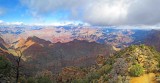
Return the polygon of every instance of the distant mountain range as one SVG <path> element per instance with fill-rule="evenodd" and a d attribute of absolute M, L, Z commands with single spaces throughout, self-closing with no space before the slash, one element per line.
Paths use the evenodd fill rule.
<path fill-rule="evenodd" d="M 134 38 L 135 39 L 132 35 L 134 35 L 136 31 L 132 30 L 121 29 L 100 27 L 96 27 L 88 26 L 89 27 L 81 26 L 55 26 L 57 27 L 52 26 L 48 26 L 44 27 L 40 26 L 7 26 L 5 27 L 1 27 L 0 34 L 1 32 L 2 37 L 6 42 L 10 44 L 19 40 L 20 39 L 26 39 L 29 37 L 35 36 L 45 40 L 49 41 L 53 43 L 55 43 L 59 42 L 64 43 L 72 41 L 75 39 L 80 40 L 85 40 L 90 42 L 94 41 L 98 43 L 105 44 L 109 44 L 116 47 L 116 48 L 120 48 L 128 46 L 130 43 L 134 42 Z M 142 36 L 144 35 L 142 34 L 141 34 Z"/>

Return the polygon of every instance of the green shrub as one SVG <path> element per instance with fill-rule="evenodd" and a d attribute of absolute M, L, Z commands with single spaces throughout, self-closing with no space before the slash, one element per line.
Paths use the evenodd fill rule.
<path fill-rule="evenodd" d="M 132 66 L 130 70 L 131 77 L 132 76 L 137 77 L 142 75 L 144 73 L 144 69 L 140 64 L 136 64 Z"/>
<path fill-rule="evenodd" d="M 4 56 L 0 56 L 0 75 L 7 76 L 11 71 L 12 67 L 11 62 L 8 61 Z"/>
<path fill-rule="evenodd" d="M 19 80 L 20 83 L 27 83 L 27 81 L 24 77 L 20 77 Z"/>
<path fill-rule="evenodd" d="M 100 78 L 100 74 L 99 74 L 96 72 L 92 72 L 88 74 L 87 77 L 87 78 L 89 82 L 93 80 L 94 79 L 99 79 Z"/>
<path fill-rule="evenodd" d="M 35 78 L 31 77 L 30 76 L 27 80 L 27 83 L 37 83 Z"/>
<path fill-rule="evenodd" d="M 74 81 L 73 79 L 71 83 L 88 83 L 90 82 L 86 79 L 74 79 Z"/>
<path fill-rule="evenodd" d="M 52 79 L 51 81 L 48 77 L 42 77 L 38 78 L 37 82 L 40 83 L 52 83 Z"/>
<path fill-rule="evenodd" d="M 104 81 L 108 81 L 110 79 L 108 75 L 104 75 L 103 77 Z"/>
<path fill-rule="evenodd" d="M 111 71 L 112 67 L 109 65 L 104 65 L 104 66 L 100 68 L 97 72 L 99 75 L 107 74 Z"/>

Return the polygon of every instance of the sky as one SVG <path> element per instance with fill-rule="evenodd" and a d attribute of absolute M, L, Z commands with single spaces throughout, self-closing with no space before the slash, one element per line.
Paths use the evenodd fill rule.
<path fill-rule="evenodd" d="M 96 26 L 121 26 L 125 25 L 130 26 L 136 26 L 140 25 L 147 26 L 159 26 L 160 24 L 160 0 L 0 0 L 0 23 L 17 24 L 47 24 L 76 23 L 82 23 L 91 25 Z"/>

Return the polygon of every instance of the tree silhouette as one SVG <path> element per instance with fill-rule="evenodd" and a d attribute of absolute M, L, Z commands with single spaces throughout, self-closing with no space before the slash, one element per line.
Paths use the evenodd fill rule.
<path fill-rule="evenodd" d="M 15 62 L 15 66 L 13 67 L 15 67 L 16 79 L 16 83 L 18 83 L 19 78 L 20 74 L 20 68 L 23 66 L 20 65 L 21 61 L 23 55 L 21 50 L 17 49 L 11 49 L 14 50 L 16 54 L 14 55 L 16 56 L 13 56 Z"/>

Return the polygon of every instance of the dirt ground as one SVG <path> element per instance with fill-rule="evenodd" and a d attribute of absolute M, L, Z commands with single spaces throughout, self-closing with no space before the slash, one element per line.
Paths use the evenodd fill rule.
<path fill-rule="evenodd" d="M 154 73 L 150 73 L 148 74 L 144 74 L 143 76 L 137 77 L 132 77 L 130 81 L 130 83 L 156 83 L 155 78 L 155 74 Z"/>

